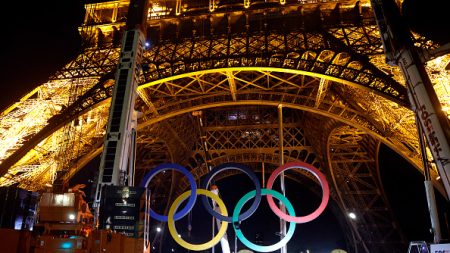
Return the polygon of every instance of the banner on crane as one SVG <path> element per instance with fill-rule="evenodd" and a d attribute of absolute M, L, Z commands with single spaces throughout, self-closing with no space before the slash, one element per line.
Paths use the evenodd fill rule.
<path fill-rule="evenodd" d="M 431 244 L 430 247 L 430 253 L 450 253 L 450 244 Z"/>

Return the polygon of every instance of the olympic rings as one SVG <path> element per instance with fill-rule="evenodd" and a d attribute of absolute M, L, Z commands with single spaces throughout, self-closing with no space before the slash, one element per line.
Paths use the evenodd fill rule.
<path fill-rule="evenodd" d="M 317 209 L 309 215 L 298 217 L 294 217 L 286 214 L 280 210 L 273 200 L 272 196 L 267 195 L 267 199 L 270 207 L 275 214 L 286 221 L 300 223 L 305 223 L 313 220 L 319 216 L 323 212 L 327 205 L 329 198 L 329 186 L 324 174 L 314 167 L 306 163 L 302 162 L 292 162 L 284 165 L 276 169 L 271 175 L 268 180 L 267 187 L 269 189 L 271 189 L 276 178 L 283 171 L 295 168 L 303 169 L 308 171 L 312 173 L 319 181 L 321 185 L 322 189 L 322 199 L 321 203 Z"/>
<path fill-rule="evenodd" d="M 175 226 L 175 222 L 173 218 L 172 218 L 177 209 L 182 202 L 186 199 L 188 195 L 192 196 L 191 191 L 186 191 L 176 199 L 170 208 L 168 215 L 168 228 L 170 233 L 175 241 L 181 246 L 187 249 L 197 251 L 204 250 L 212 247 L 219 242 L 226 232 L 228 226 L 228 222 L 222 221 L 220 228 L 218 232 L 214 238 L 208 242 L 201 244 L 191 244 L 185 241 L 179 236 Z M 210 191 L 203 189 L 197 189 L 197 194 L 204 195 L 209 197 L 215 201 L 219 206 L 221 212 L 223 216 L 227 216 L 228 214 L 226 207 L 222 200 L 215 194 Z"/>
<path fill-rule="evenodd" d="M 234 223 L 233 227 L 239 240 L 250 249 L 260 252 L 268 252 L 277 250 L 284 246 L 292 237 L 295 230 L 296 223 L 305 223 L 311 221 L 319 216 L 324 210 L 328 204 L 330 191 L 328 183 L 325 176 L 319 170 L 308 164 L 303 162 L 290 162 L 276 169 L 270 176 L 267 183 L 267 188 L 261 188 L 259 181 L 255 174 L 247 167 L 243 165 L 235 163 L 229 163 L 220 165 L 207 174 L 202 182 L 202 189 L 198 189 L 193 175 L 185 168 L 178 164 L 163 164 L 159 165 L 146 174 L 140 185 L 142 187 L 147 187 L 152 178 L 159 172 L 169 169 L 173 169 L 183 173 L 187 177 L 190 184 L 190 189 L 178 197 L 171 206 L 167 216 L 159 215 L 150 208 L 150 216 L 159 221 L 167 221 L 170 234 L 177 243 L 187 249 L 198 251 L 210 248 L 217 244 L 226 232 L 229 223 Z M 284 171 L 295 168 L 302 169 L 313 174 L 320 182 L 322 189 L 322 201 L 318 208 L 310 214 L 305 216 L 296 217 L 294 208 L 288 199 L 279 192 L 272 190 L 273 185 L 278 175 Z M 246 219 L 254 213 L 258 207 L 263 195 L 266 195 L 270 207 L 275 214 L 282 219 L 290 222 L 289 229 L 285 237 L 277 243 L 267 246 L 256 245 L 246 239 L 237 224 Z M 201 195 L 202 203 L 209 213 L 222 222 L 218 232 L 214 238 L 208 242 L 201 244 L 190 244 L 179 237 L 175 226 L 175 222 L 183 217 L 192 210 L 198 195 Z M 236 169 L 241 171 L 248 175 L 254 183 L 256 189 L 246 194 L 238 201 L 231 217 L 228 217 L 228 213 L 225 205 L 218 195 L 205 189 L 209 186 L 211 179 L 220 172 L 231 169 Z M 275 203 L 273 197 L 283 202 L 289 212 L 287 214 L 281 211 Z M 254 201 L 248 210 L 241 214 L 239 213 L 247 201 L 254 197 Z M 210 198 L 217 203 L 220 209 L 220 213 L 216 212 L 209 203 L 206 197 Z M 185 207 L 177 214 L 177 209 L 189 195 L 189 200 Z"/>
<path fill-rule="evenodd" d="M 187 177 L 189 181 L 192 194 L 189 198 L 188 202 L 184 208 L 180 212 L 175 214 L 174 217 L 175 220 L 178 220 L 182 218 L 187 214 L 188 214 L 193 207 L 195 203 L 197 195 L 197 186 L 194 178 L 192 174 L 184 167 L 178 164 L 170 163 L 165 164 L 161 164 L 156 167 L 146 174 L 144 178 L 141 182 L 140 186 L 146 188 L 153 177 L 158 173 L 169 169 L 173 169 L 178 171 L 182 173 Z M 168 222 L 168 216 L 164 216 L 157 213 L 150 209 L 150 216 L 159 221 Z"/>
<path fill-rule="evenodd" d="M 241 230 L 237 226 L 233 226 L 235 231 L 236 235 L 243 244 L 249 248 L 258 252 L 271 252 L 279 249 L 285 245 L 291 239 L 293 235 L 295 230 L 296 224 L 295 222 L 290 222 L 289 230 L 287 232 L 286 236 L 278 242 L 272 245 L 267 246 L 263 246 L 255 244 L 249 241 L 243 234 Z M 295 211 L 292 205 L 288 199 L 280 193 L 274 190 L 270 189 L 264 189 L 264 187 L 261 191 L 261 195 L 273 196 L 283 202 L 287 209 L 290 215 L 295 216 Z M 248 193 L 241 198 L 237 204 L 233 212 L 233 224 L 236 224 L 238 221 L 239 212 L 247 201 L 251 198 L 257 196 L 256 189 Z"/>
<path fill-rule="evenodd" d="M 239 216 L 239 221 L 245 220 L 249 217 L 255 212 L 259 205 L 261 200 L 261 189 L 260 184 L 258 178 L 250 168 L 241 164 L 233 163 L 225 163 L 215 168 L 207 174 L 201 184 L 201 188 L 206 189 L 210 183 L 211 179 L 216 175 L 221 172 L 225 170 L 234 169 L 241 171 L 248 175 L 253 182 L 255 186 L 256 190 L 254 202 L 252 204 L 249 209 Z M 200 196 L 203 205 L 210 214 L 221 221 L 226 221 L 230 223 L 232 222 L 232 217 L 228 217 L 221 215 L 215 211 L 205 196 Z"/>

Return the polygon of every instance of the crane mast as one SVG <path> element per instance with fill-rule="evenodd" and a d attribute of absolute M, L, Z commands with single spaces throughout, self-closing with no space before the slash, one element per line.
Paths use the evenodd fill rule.
<path fill-rule="evenodd" d="M 438 215 L 433 186 L 428 169 L 427 158 L 424 138 L 431 152 L 447 195 L 450 200 L 450 124 L 448 119 L 442 109 L 439 100 L 424 66 L 424 57 L 421 57 L 419 49 L 414 46 L 409 29 L 402 20 L 398 7 L 392 0 L 371 0 L 372 6 L 380 33 L 386 57 L 386 62 L 391 65 L 395 65 L 399 66 L 405 78 L 409 98 L 411 105 L 416 117 L 416 122 L 418 130 L 425 175 L 425 188 L 431 223 L 434 243 L 439 243 L 441 239 L 440 225 Z M 437 51 L 439 55 L 448 50 L 448 44 L 435 51 Z"/>
<path fill-rule="evenodd" d="M 450 126 L 449 121 L 443 111 L 439 100 L 424 66 L 418 50 L 413 44 L 412 37 L 407 26 L 402 20 L 398 7 L 392 0 L 371 0 L 372 5 L 377 23 L 379 28 L 387 63 L 393 65 L 399 66 L 405 78 L 410 102 L 415 113 L 420 127 L 422 129 L 440 176 L 448 197 L 450 200 Z"/>
<path fill-rule="evenodd" d="M 145 42 L 145 36 L 146 22 L 148 10 L 148 4 L 147 0 L 131 0 L 127 17 L 126 30 L 123 36 L 120 57 L 115 76 L 115 81 L 104 143 L 104 148 L 102 153 L 94 201 L 94 206 L 97 219 L 99 215 L 99 208 L 102 198 L 102 189 L 106 186 L 134 186 L 134 160 L 137 117 L 134 109 L 136 97 L 136 92 L 139 76 L 141 72 L 141 64 Z"/>

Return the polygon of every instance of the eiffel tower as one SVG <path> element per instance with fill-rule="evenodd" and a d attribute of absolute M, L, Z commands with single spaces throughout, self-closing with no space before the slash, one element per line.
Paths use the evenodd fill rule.
<path fill-rule="evenodd" d="M 208 172 L 207 164 L 215 166 L 225 162 L 247 163 L 256 171 L 270 173 L 282 162 L 303 161 L 313 165 L 326 174 L 331 187 L 331 207 L 342 224 L 350 252 L 404 252 L 407 242 L 390 207 L 380 179 L 378 155 L 381 145 L 385 145 L 402 156 L 420 172 L 424 171 L 414 113 L 411 109 L 403 76 L 399 68 L 386 64 L 378 27 L 369 0 L 286 0 L 274 1 L 244 0 L 176 1 L 152 1 L 147 22 L 148 45 L 145 51 L 136 106 L 138 124 L 136 176 L 137 182 L 152 168 L 161 163 L 172 162 L 184 165 L 199 179 Z M 83 52 L 37 87 L 0 114 L 0 186 L 16 185 L 29 190 L 40 191 L 57 184 L 66 185 L 73 176 L 101 154 L 112 91 L 129 1 L 120 0 L 86 4 L 85 22 L 78 28 L 83 40 Z M 426 66 L 445 113 L 450 116 L 450 75 L 444 70 L 450 61 L 450 54 L 430 60 Z M 183 177 L 161 178 L 152 188 L 156 198 L 152 204 L 163 210 L 174 198 L 190 187 Z M 414 33 L 415 45 L 428 50 L 438 48 L 439 44 Z M 435 166 L 431 163 L 431 177 L 437 190 L 446 195 Z M 285 175 L 290 179 L 307 184 L 306 174 L 294 173 Z M 345 216 L 349 210 L 359 213 L 358 223 L 353 222 Z M 308 183 L 313 191 L 320 191 L 315 183 Z M 281 126 L 283 132 L 282 139 L 278 134 Z"/>

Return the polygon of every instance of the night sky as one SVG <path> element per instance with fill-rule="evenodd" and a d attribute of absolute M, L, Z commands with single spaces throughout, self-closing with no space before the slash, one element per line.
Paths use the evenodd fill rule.
<path fill-rule="evenodd" d="M 3 21 L 5 27 L 2 38 L 3 43 L 2 58 L 3 62 L 0 69 L 2 93 L 0 101 L 0 108 L 5 108 L 38 85 L 46 81 L 48 77 L 78 54 L 80 50 L 80 39 L 77 28 L 82 23 L 84 12 L 82 1 L 60 0 L 58 1 L 32 1 L 28 3 L 13 1 L 9 2 L 2 10 L 12 12 L 13 17 Z M 431 240 L 431 234 L 427 232 L 429 225 L 422 175 L 418 172 L 392 151 L 387 148 L 383 147 L 380 153 L 381 176 L 389 199 L 399 221 L 409 240 Z M 445 0 L 431 0 L 419 7 L 419 1 L 405 0 L 404 13 L 415 31 L 422 32 L 426 35 L 442 42 L 450 41 L 448 16 L 442 15 L 446 8 L 439 8 L 439 4 Z M 342 232 L 336 223 L 336 219 L 328 209 L 316 222 L 297 226 L 296 238 L 300 238 L 292 244 L 299 248 L 311 243 L 311 249 L 317 245 L 327 249 L 342 244 Z M 290 188 L 298 189 L 307 205 L 312 205 L 319 200 L 312 193 L 298 185 L 293 185 L 288 188 L 288 197 Z M 447 235 L 448 231 L 444 223 L 444 213 L 450 214 L 449 204 L 437 193 L 443 232 Z M 264 205 L 255 213 L 254 222 L 265 220 L 271 211 Z M 244 229 L 250 234 L 258 232 L 259 227 L 250 227 Z M 298 202 L 298 210 L 309 208 L 302 202 Z M 267 240 L 272 240 L 273 234 L 265 234 Z M 319 243 L 318 238 L 328 238 L 326 242 Z M 180 231 L 184 222 L 180 221 Z M 269 219 L 275 220 L 275 216 Z"/>
<path fill-rule="evenodd" d="M 0 70 L 2 93 L 0 103 L 0 108 L 5 108 L 14 102 L 37 86 L 48 80 L 48 77 L 77 55 L 80 49 L 81 39 L 76 28 L 82 23 L 84 16 L 84 9 L 82 1 L 66 0 L 51 0 L 49 1 L 8 1 L 2 9 L 11 12 L 12 17 L 3 17 L 4 30 L 2 32 L 2 62 Z"/>

